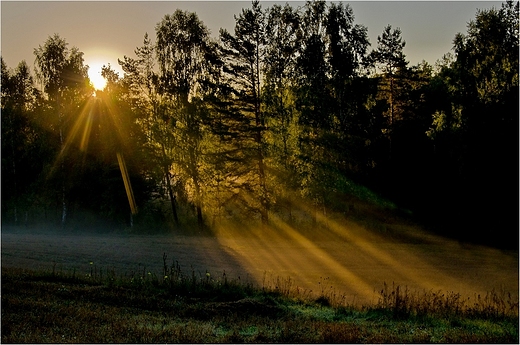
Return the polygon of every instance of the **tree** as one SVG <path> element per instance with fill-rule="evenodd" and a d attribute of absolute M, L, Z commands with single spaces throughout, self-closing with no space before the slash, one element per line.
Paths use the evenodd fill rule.
<path fill-rule="evenodd" d="M 58 158 L 61 172 L 61 200 L 62 208 L 61 223 L 64 227 L 67 217 L 67 195 L 71 182 L 67 177 L 71 175 L 65 171 L 67 157 L 66 152 L 69 146 L 65 139 L 74 124 L 75 117 L 79 112 L 78 105 L 83 103 L 92 96 L 93 90 L 88 78 L 88 67 L 83 64 L 83 54 L 75 46 L 70 51 L 67 47 L 68 43 L 56 33 L 55 35 L 47 39 L 45 43 L 34 50 L 36 75 L 43 86 L 43 90 L 47 97 L 49 106 L 53 111 L 48 115 L 55 114 L 53 118 L 49 118 L 48 122 L 52 123 L 51 128 L 58 131 L 61 152 Z"/>
<path fill-rule="evenodd" d="M 159 76 L 155 68 L 155 48 L 147 34 L 145 34 L 143 44 L 134 51 L 138 59 L 133 59 L 125 56 L 123 61 L 118 61 L 126 75 L 122 82 L 127 99 L 133 111 L 136 115 L 136 123 L 140 126 L 145 138 L 144 147 L 150 162 L 149 169 L 153 176 L 158 176 L 160 180 L 165 181 L 166 190 L 170 203 L 174 221 L 178 226 L 179 222 L 177 207 L 177 203 L 172 180 L 176 176 L 171 173 L 173 163 L 175 159 L 174 152 L 176 145 L 174 134 L 175 121 L 170 113 L 170 105 L 167 97 L 163 95 L 159 81 Z"/>
<path fill-rule="evenodd" d="M 259 211 L 263 225 L 268 222 L 270 205 L 265 162 L 265 144 L 264 140 L 265 124 L 265 115 L 261 107 L 262 95 L 261 83 L 262 79 L 262 67 L 264 63 L 266 44 L 266 36 L 265 29 L 266 21 L 265 14 L 258 1 L 252 1 L 252 9 L 243 9 L 241 15 L 235 17 L 236 22 L 233 36 L 226 30 L 221 29 L 220 36 L 224 49 L 226 68 L 229 84 L 233 86 L 235 101 L 239 105 L 240 111 L 251 122 L 247 126 L 247 134 L 254 142 L 254 146 L 250 152 L 257 168 L 254 174 L 257 178 L 257 182 L 244 187 L 253 193 L 257 189 L 260 202 Z"/>
<path fill-rule="evenodd" d="M 324 1 L 306 2 L 299 34 L 300 49 L 298 53 L 297 67 L 298 89 L 297 108 L 300 113 L 299 120 L 301 125 L 305 126 L 309 134 L 307 140 L 315 140 L 319 135 L 319 130 L 329 130 L 331 121 L 329 108 L 330 102 L 327 83 L 328 83 L 327 76 L 328 68 L 326 59 L 325 28 L 326 3 Z"/>
<path fill-rule="evenodd" d="M 518 204 L 509 200 L 518 200 L 518 50 L 519 4 L 508 0 L 500 9 L 478 10 L 475 19 L 468 24 L 467 34 L 458 33 L 454 40 L 454 59 L 445 63 L 439 73 L 442 82 L 435 78 L 440 91 L 444 93 L 445 102 L 439 103 L 434 112 L 432 127 L 428 134 L 433 138 L 436 147 L 444 148 L 437 152 L 438 160 L 451 163 L 443 166 L 442 172 L 457 185 L 454 199 L 459 215 L 459 223 L 482 227 L 490 225 L 510 239 L 517 238 L 518 219 L 507 215 L 515 215 L 518 210 Z M 462 232 L 461 236 L 468 237 L 469 233 Z M 479 215 L 478 219 L 474 218 L 475 213 Z"/>
<path fill-rule="evenodd" d="M 325 23 L 327 7 L 325 1 L 308 2 L 305 6 L 300 23 L 300 29 L 298 35 L 300 48 L 298 52 L 296 80 L 297 81 L 296 108 L 298 113 L 299 135 L 299 156 L 298 169 L 300 181 L 300 190 L 303 196 L 309 198 L 317 211 L 318 206 L 323 205 L 326 188 L 326 182 L 323 178 L 325 174 L 327 157 L 326 146 L 326 141 L 332 125 L 331 99 L 328 76 L 329 69 L 326 57 L 326 38 Z"/>
<path fill-rule="evenodd" d="M 14 72 L 9 70 L 0 57 L 2 82 L 1 99 L 2 125 L 2 183 L 3 187 L 2 196 L 3 201 L 2 205 L 3 213 L 12 211 L 12 219 L 15 224 L 19 223 L 20 215 L 23 208 L 25 212 L 25 221 L 27 222 L 29 204 L 31 200 L 27 195 L 34 192 L 36 181 L 41 172 L 39 164 L 47 155 L 38 156 L 38 148 L 41 144 L 41 140 L 35 129 L 34 116 L 41 101 L 40 94 L 34 85 L 33 78 L 25 61 L 20 62 Z"/>
<path fill-rule="evenodd" d="M 388 120 L 387 128 L 384 129 L 388 134 L 390 146 L 389 151 L 391 157 L 392 147 L 392 133 L 395 122 L 399 120 L 402 115 L 402 111 L 399 107 L 398 99 L 401 86 L 401 75 L 405 70 L 408 62 L 405 60 L 405 56 L 403 52 L 406 43 L 401 36 L 401 30 L 397 28 L 393 30 L 390 24 L 384 28 L 382 35 L 378 37 L 378 44 L 376 49 L 371 52 L 371 60 L 377 66 L 379 66 L 383 74 L 381 89 L 383 96 L 388 101 L 389 109 L 387 114 Z"/>
<path fill-rule="evenodd" d="M 209 31 L 194 13 L 177 10 L 173 15 L 166 15 L 156 28 L 157 38 L 156 48 L 160 71 L 159 79 L 162 92 L 167 96 L 172 105 L 172 115 L 176 122 L 176 128 L 177 160 L 175 164 L 185 177 L 185 183 L 191 182 L 189 190 L 193 191 L 192 198 L 196 211 L 199 226 L 203 226 L 203 209 L 201 168 L 203 158 L 202 143 L 205 137 L 204 124 L 207 112 L 204 98 L 214 90 L 214 75 L 219 66 L 216 47 L 209 39 Z"/>
<path fill-rule="evenodd" d="M 367 29 L 363 26 L 354 24 L 354 16 L 351 8 L 342 4 L 333 4 L 329 6 L 323 1 L 306 2 L 302 16 L 299 35 L 300 49 L 298 53 L 297 74 L 297 106 L 300 128 L 301 163 L 300 168 L 302 193 L 310 198 L 316 207 L 328 204 L 331 191 L 338 191 L 339 174 L 346 173 L 349 169 L 354 170 L 358 160 L 355 152 L 362 152 L 366 141 L 362 132 L 368 128 L 358 125 L 365 120 L 368 84 L 362 80 L 368 44 Z"/>
<path fill-rule="evenodd" d="M 334 125 L 330 129 L 334 135 L 332 148 L 336 150 L 334 159 L 338 168 L 345 173 L 358 164 L 354 152 L 360 149 L 358 139 L 361 133 L 355 124 L 363 121 L 361 117 L 366 116 L 364 106 L 368 94 L 363 81 L 363 68 L 367 58 L 366 54 L 369 44 L 366 27 L 358 24 L 354 25 L 354 15 L 350 6 L 341 4 L 331 4 L 326 15 L 326 33 L 327 51 L 326 58 L 329 68 L 328 72 L 331 97 L 331 111 Z"/>
<path fill-rule="evenodd" d="M 263 103 L 265 104 L 265 116 L 274 121 L 272 126 L 268 126 L 271 132 L 279 132 L 283 146 L 282 151 L 281 159 L 286 162 L 289 156 L 288 144 L 289 136 L 289 128 L 290 124 L 293 119 L 293 101 L 291 100 L 294 89 L 294 82 L 296 63 L 296 54 L 298 47 L 297 35 L 298 31 L 299 19 L 298 13 L 287 3 L 283 8 L 279 5 L 275 5 L 268 10 L 268 17 L 266 31 L 270 33 L 270 38 L 266 43 L 264 71 Z"/>
<path fill-rule="evenodd" d="M 266 42 L 263 72 L 262 101 L 266 125 L 265 138 L 270 165 L 269 169 L 275 173 L 271 174 L 270 184 L 278 186 L 284 186 L 284 188 L 273 188 L 273 203 L 287 208 L 290 220 L 292 216 L 292 196 L 298 185 L 295 162 L 296 162 L 296 149 L 298 136 L 297 129 L 297 119 L 295 115 L 294 106 L 296 59 L 298 48 L 299 13 L 288 4 L 283 7 L 276 4 L 266 11 L 267 19 L 266 32 L 270 33 Z"/>
<path fill-rule="evenodd" d="M 366 58 L 366 51 L 369 45 L 367 33 L 367 28 L 358 24 L 354 25 L 354 13 L 349 5 L 344 6 L 341 2 L 340 4 L 331 4 L 326 19 L 326 32 L 328 44 L 327 53 L 327 58 L 330 68 L 330 75 L 336 106 L 337 117 L 341 120 L 343 119 L 341 112 L 347 108 L 345 96 L 344 94 L 349 82 L 359 75 Z"/>

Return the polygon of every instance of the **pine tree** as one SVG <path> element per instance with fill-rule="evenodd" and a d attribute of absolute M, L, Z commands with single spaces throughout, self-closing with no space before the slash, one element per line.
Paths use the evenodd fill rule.
<path fill-rule="evenodd" d="M 261 105 L 262 99 L 262 71 L 264 62 L 266 45 L 266 36 L 265 29 L 266 21 L 265 14 L 258 1 L 253 1 L 251 9 L 243 9 L 241 15 L 235 16 L 236 24 L 233 36 L 225 30 L 221 30 L 220 35 L 224 50 L 227 76 L 229 83 L 232 87 L 235 101 L 247 122 L 244 129 L 248 137 L 255 145 L 251 145 L 246 155 L 255 162 L 256 170 L 251 172 L 256 178 L 256 182 L 249 178 L 249 183 L 244 186 L 247 193 L 251 193 L 259 199 L 259 211 L 263 225 L 268 222 L 269 214 L 270 200 L 267 183 L 267 174 L 265 160 L 265 115 Z"/>

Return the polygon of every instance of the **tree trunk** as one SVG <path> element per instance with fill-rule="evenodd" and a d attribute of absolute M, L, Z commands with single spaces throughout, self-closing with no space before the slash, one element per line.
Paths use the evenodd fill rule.
<path fill-rule="evenodd" d="M 67 216 L 67 209 L 66 198 L 65 185 L 63 181 L 62 184 L 62 213 L 61 222 L 61 226 L 64 227 L 66 222 Z"/>
<path fill-rule="evenodd" d="M 167 186 L 168 191 L 171 204 L 172 212 L 175 224 L 179 226 L 179 221 L 176 206 L 176 198 L 173 192 L 173 190 L 171 184 L 171 180 L 169 168 L 170 168 L 169 164 L 165 163 L 163 167 L 164 167 L 164 172 L 166 180 Z M 164 145 L 161 142 L 161 146 L 163 157 L 166 161 L 166 153 Z"/>
<path fill-rule="evenodd" d="M 394 78 L 392 72 L 390 72 L 390 120 L 389 141 L 389 159 L 393 158 L 392 157 L 392 140 L 394 124 Z"/>
<path fill-rule="evenodd" d="M 260 209 L 262 224 L 268 224 L 268 207 L 269 209 L 266 181 L 265 166 L 264 161 L 262 144 L 263 130 L 264 125 L 260 107 L 261 107 L 260 94 L 260 72 L 258 51 L 257 50 L 256 69 L 256 80 L 254 83 L 255 109 L 255 123 L 257 128 L 256 139 L 258 147 L 258 168 L 259 180 L 261 191 L 261 211 Z"/>
<path fill-rule="evenodd" d="M 200 205 L 201 204 L 197 204 L 196 208 L 197 212 L 197 221 L 199 228 L 203 229 L 202 228 L 204 224 L 203 220 L 202 209 Z"/>
<path fill-rule="evenodd" d="M 268 217 L 268 210 L 269 206 L 268 203 L 268 199 L 266 183 L 265 169 L 264 164 L 263 155 L 260 147 L 259 152 L 259 175 L 261 191 L 261 216 L 262 224 L 267 224 L 269 220 Z"/>
<path fill-rule="evenodd" d="M 13 180 L 14 194 L 14 201 L 15 199 L 14 207 L 14 217 L 15 225 L 19 224 L 18 223 L 18 198 L 17 177 L 16 163 L 15 156 L 16 158 L 15 147 L 14 138 L 15 137 L 11 136 L 12 161 Z M 9 116 L 9 117 L 11 129 L 13 129 L 13 122 L 12 115 Z"/>
<path fill-rule="evenodd" d="M 203 225 L 204 225 L 203 218 L 201 203 L 200 188 L 198 178 L 194 178 L 195 191 L 196 195 L 195 194 L 195 199 L 197 218 L 197 222 L 200 229 L 202 229 Z"/>
<path fill-rule="evenodd" d="M 63 175 L 62 180 L 61 178 L 62 196 L 62 211 L 61 222 L 61 226 L 64 227 L 66 222 L 67 216 L 67 203 L 66 196 L 65 175 L 65 167 L 64 163 L 65 155 L 61 158 L 61 168 Z M 63 134 L 62 129 L 60 124 L 60 144 L 63 151 Z"/>
<path fill-rule="evenodd" d="M 168 166 L 165 166 L 165 174 L 167 185 L 169 196 L 171 203 L 172 212 L 174 220 L 176 225 L 179 225 L 179 221 L 175 202 L 176 198 L 173 192 L 173 190 L 171 184 L 170 172 L 169 171 Z"/>
<path fill-rule="evenodd" d="M 203 217 L 201 202 L 201 198 L 200 185 L 198 177 L 198 172 L 195 167 L 193 170 L 193 167 L 197 166 L 194 162 L 194 156 L 191 152 L 190 156 L 192 167 L 192 171 L 191 171 L 195 192 L 194 200 L 197 217 L 197 222 L 199 229 L 202 229 L 204 224 Z"/>

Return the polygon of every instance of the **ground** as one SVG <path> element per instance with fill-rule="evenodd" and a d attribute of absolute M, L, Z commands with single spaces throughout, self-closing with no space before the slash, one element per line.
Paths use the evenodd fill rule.
<path fill-rule="evenodd" d="M 227 278 L 253 282 L 259 286 L 298 289 L 303 294 L 326 294 L 355 304 L 375 302 L 384 282 L 420 291 L 442 291 L 459 293 L 465 298 L 473 298 L 493 290 L 512 294 L 513 298 L 518 299 L 518 251 L 502 251 L 482 246 L 463 244 L 403 226 L 398 229 L 384 228 L 374 232 L 350 222 L 332 223 L 318 232 L 300 232 L 288 226 L 280 226 L 274 231 L 255 231 L 245 236 L 223 231 L 211 236 L 203 235 L 191 236 L 176 234 L 147 235 L 76 232 L 61 230 L 46 231 L 21 227 L 3 228 L 1 235 L 1 266 L 51 270 L 75 270 L 80 274 L 109 269 L 113 269 L 119 274 L 150 272 L 161 276 L 163 268 L 163 254 L 167 254 L 167 265 L 178 264 L 184 272 L 203 277 L 209 273 L 212 279 L 221 279 L 225 273 Z"/>

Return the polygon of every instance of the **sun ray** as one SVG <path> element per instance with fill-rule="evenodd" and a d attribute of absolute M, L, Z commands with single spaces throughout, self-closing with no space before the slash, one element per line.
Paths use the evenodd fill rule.
<path fill-rule="evenodd" d="M 126 165 L 124 158 L 121 153 L 117 152 L 117 157 L 123 180 L 129 204 L 132 214 L 136 215 L 137 211 L 137 208 L 131 184 L 129 175 L 127 170 Z"/>
<path fill-rule="evenodd" d="M 324 228 L 346 241 L 352 242 L 361 250 L 377 260 L 381 263 L 388 266 L 391 270 L 395 272 L 394 276 L 398 277 L 399 276 L 405 277 L 413 281 L 423 288 L 432 288 L 436 289 L 441 288 L 437 281 L 424 277 L 420 279 L 415 278 L 415 273 L 408 268 L 405 261 L 401 259 L 399 260 L 394 258 L 383 249 L 376 247 L 375 245 L 358 235 L 353 231 L 346 231 L 345 226 L 339 224 L 333 220 L 318 212 L 316 213 L 317 222 L 325 225 Z M 416 263 L 419 258 L 413 258 Z M 306 209 L 310 212 L 312 210 Z"/>
<path fill-rule="evenodd" d="M 321 228 L 326 230 L 342 241 L 351 243 L 360 251 L 364 253 L 369 257 L 376 260 L 382 265 L 386 266 L 388 271 L 386 276 L 398 281 L 404 281 L 412 283 L 417 288 L 431 290 L 441 290 L 446 289 L 450 286 L 458 286 L 461 290 L 468 291 L 474 290 L 474 288 L 466 284 L 456 277 L 449 277 L 443 270 L 437 269 L 417 255 L 406 251 L 399 251 L 399 256 L 397 257 L 385 248 L 382 244 L 385 240 L 381 236 L 374 234 L 364 237 L 360 234 L 364 233 L 368 235 L 368 231 L 363 231 L 359 226 L 352 223 L 347 223 L 349 226 L 344 223 L 340 224 L 337 221 L 318 212 L 316 215 L 317 222 L 321 224 Z M 308 212 L 312 212 L 311 207 L 307 206 L 302 203 L 299 207 L 306 209 Z M 393 252 L 395 252 L 396 246 L 392 244 Z M 422 267 L 422 270 L 417 270 L 416 267 Z M 446 246 L 446 242 L 441 245 Z"/>
<path fill-rule="evenodd" d="M 120 119 L 117 115 L 118 111 L 112 102 L 109 97 L 102 97 L 101 100 L 106 108 L 108 117 L 111 122 L 111 128 L 115 133 L 117 139 L 122 146 L 126 145 L 125 137 L 122 132 L 122 123 Z"/>
<path fill-rule="evenodd" d="M 242 267 L 258 284 L 262 284 L 266 274 L 273 278 L 281 278 L 290 277 L 294 287 L 302 288 L 316 296 L 325 290 L 339 292 L 346 301 L 354 301 L 359 304 L 377 301 L 378 294 L 384 283 L 391 284 L 414 291 L 458 291 L 463 297 L 472 298 L 474 294 L 484 291 L 485 282 L 481 284 L 473 278 L 462 278 L 453 272 L 459 272 L 443 259 L 443 253 L 451 253 L 460 250 L 457 242 L 445 240 L 414 227 L 412 235 L 415 242 L 410 243 L 397 241 L 388 234 L 369 229 L 361 223 L 332 212 L 316 212 L 313 206 L 300 199 L 294 206 L 301 213 L 311 215 L 315 218 L 316 224 L 312 229 L 302 229 L 288 220 L 284 220 L 275 212 L 270 213 L 270 226 L 255 226 L 251 223 L 235 225 L 223 224 L 217 229 L 219 241 L 226 253 L 240 262 Z M 251 200 L 251 195 L 243 195 L 243 200 Z M 460 260 L 463 265 L 472 258 L 465 258 Z M 394 232 L 407 231 L 400 224 L 399 229 Z M 321 291 L 317 287 L 321 282 Z"/>
<path fill-rule="evenodd" d="M 110 130 L 114 131 L 117 139 L 120 150 L 125 148 L 126 142 L 125 137 L 122 132 L 122 124 L 121 119 L 117 116 L 118 112 L 109 98 L 101 98 L 101 100 L 104 104 L 107 110 L 108 118 L 111 121 Z M 123 180 L 126 193 L 130 208 L 133 215 L 137 214 L 138 211 L 131 183 L 131 180 L 127 169 L 125 160 L 122 152 L 118 151 L 116 155 Z"/>
<path fill-rule="evenodd" d="M 88 142 L 92 124 L 94 98 L 92 96 L 84 102 L 77 116 L 71 129 L 62 145 L 61 149 L 52 165 L 47 177 L 52 176 L 56 171 L 60 165 L 60 162 L 73 144 L 80 130 L 84 125 L 82 138 L 78 147 L 81 151 L 85 152 L 88 146 Z"/>
<path fill-rule="evenodd" d="M 92 127 L 93 117 L 93 108 L 92 106 L 88 107 L 90 108 L 87 116 L 85 121 L 83 133 L 80 145 L 80 150 L 84 152 L 86 152 L 88 147 L 88 144 Z"/>
<path fill-rule="evenodd" d="M 323 291 L 323 284 L 327 281 L 327 288 L 340 289 L 339 283 L 349 281 L 350 298 L 356 297 L 362 300 L 372 300 L 375 287 L 367 282 L 362 275 L 356 273 L 343 263 L 338 260 L 303 235 L 296 229 L 275 214 L 270 214 L 270 226 L 257 231 L 253 229 L 241 229 L 237 231 L 249 230 L 246 242 L 236 239 L 232 236 L 221 241 L 230 255 L 239 256 L 241 264 L 252 274 L 258 283 L 262 283 L 262 276 L 267 272 L 279 275 L 283 278 L 290 276 L 297 285 L 311 291 L 319 296 Z M 290 244 L 290 249 L 283 252 L 277 251 L 277 243 Z M 245 195 L 246 201 L 251 196 Z"/>

